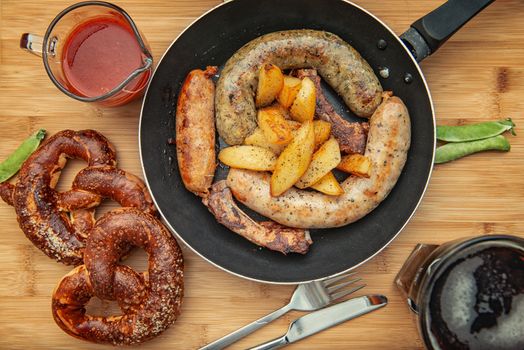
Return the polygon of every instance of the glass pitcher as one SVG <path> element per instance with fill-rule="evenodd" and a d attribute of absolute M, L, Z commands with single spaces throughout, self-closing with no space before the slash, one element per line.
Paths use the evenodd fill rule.
<path fill-rule="evenodd" d="M 142 95 L 150 79 L 153 62 L 152 56 L 145 40 L 128 14 L 118 6 L 103 1 L 87 1 L 75 4 L 60 12 L 52 21 L 43 37 L 28 33 L 23 34 L 20 41 L 21 48 L 42 57 L 45 69 L 53 83 L 66 95 L 82 102 L 94 102 L 103 106 L 117 106 L 125 104 Z"/>

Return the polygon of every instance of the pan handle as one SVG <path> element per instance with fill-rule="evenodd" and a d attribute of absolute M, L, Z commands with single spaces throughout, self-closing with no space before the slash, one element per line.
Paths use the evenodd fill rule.
<path fill-rule="evenodd" d="M 410 50 L 413 55 L 418 62 L 432 54 L 454 34 L 459 29 L 477 14 L 486 7 L 491 4 L 494 0 L 450 0 L 415 22 L 414 22 L 408 30 L 400 36 L 402 40 Z"/>

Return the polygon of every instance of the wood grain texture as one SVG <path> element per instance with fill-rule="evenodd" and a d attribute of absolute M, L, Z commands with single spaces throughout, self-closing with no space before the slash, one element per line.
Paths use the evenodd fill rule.
<path fill-rule="evenodd" d="M 391 299 L 387 308 L 323 332 L 289 348 L 342 349 L 419 349 L 423 347 L 411 315 L 393 283 L 394 277 L 416 242 L 439 243 L 462 237 L 496 233 L 511 233 L 523 236 L 524 144 L 521 128 L 524 124 L 524 48 L 522 44 L 524 3 L 520 0 L 499 0 L 492 5 L 462 29 L 435 55 L 422 63 L 433 97 L 439 124 L 454 124 L 489 120 L 510 116 L 517 123 L 519 136 L 511 137 L 512 151 L 505 154 L 483 153 L 453 163 L 436 166 L 425 199 L 413 219 L 399 237 L 379 255 L 359 270 L 369 286 L 359 293 L 384 293 Z M 95 128 L 104 134 L 117 146 L 119 164 L 123 168 L 141 176 L 138 151 L 137 132 L 140 101 L 115 109 L 103 109 L 69 99 L 58 91 L 49 80 L 39 59 L 20 50 L 18 46 L 19 35 L 25 31 L 43 33 L 51 19 L 71 2 L 59 0 L 38 1 L 34 0 L 0 0 L 0 159 L 4 159 L 27 135 L 38 128 L 45 128 L 51 134 L 63 129 Z M 0 209 L 0 349 L 101 349 L 110 347 L 86 343 L 69 337 L 55 325 L 50 312 L 51 293 L 57 283 L 70 269 L 49 259 L 31 245 L 18 227 L 13 209 L 2 203 Z M 182 315 L 177 323 L 161 336 L 145 345 L 146 349 L 192 349 L 211 341 L 283 305 L 294 287 L 259 284 L 232 276 L 206 263 L 188 249 L 184 248 L 186 263 L 186 293 Z M 120 0 L 115 2 L 128 11 L 148 39 L 157 60 L 175 37 L 195 18 L 216 4 L 219 0 Z M 358 4 L 373 12 L 400 34 L 416 19 L 441 4 L 442 0 L 421 1 L 415 0 L 357 0 Z M 233 348 L 246 348 L 284 333 L 289 322 L 301 313 L 294 312 L 238 343 Z M 65 173 L 60 185 L 66 189 L 80 163 L 74 163 Z M 137 269 L 144 270 L 146 265 L 144 254 L 134 253 L 130 260 Z M 89 307 L 103 309 L 113 307 L 106 303 Z"/>

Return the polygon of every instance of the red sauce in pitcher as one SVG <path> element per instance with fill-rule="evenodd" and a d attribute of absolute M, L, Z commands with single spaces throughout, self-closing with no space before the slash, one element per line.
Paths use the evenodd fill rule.
<path fill-rule="evenodd" d="M 116 87 L 123 81 L 135 70 L 143 65 L 144 55 L 129 24 L 123 18 L 103 16 L 90 19 L 76 26 L 66 39 L 62 53 L 62 69 L 69 88 L 72 92 L 82 96 L 91 97 L 101 96 Z M 112 98 L 113 105 L 126 103 L 140 93 L 147 82 L 150 72 L 146 71 L 133 80 L 124 90 Z"/>

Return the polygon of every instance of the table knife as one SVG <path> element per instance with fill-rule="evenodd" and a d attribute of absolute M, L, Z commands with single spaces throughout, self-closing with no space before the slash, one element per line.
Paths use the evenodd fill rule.
<path fill-rule="evenodd" d="M 287 333 L 281 337 L 257 346 L 250 350 L 261 350 L 276 349 L 310 336 L 326 329 L 380 308 L 387 305 L 387 298 L 382 295 L 369 295 L 348 300 L 337 304 L 308 314 L 293 321 L 290 325 Z"/>

